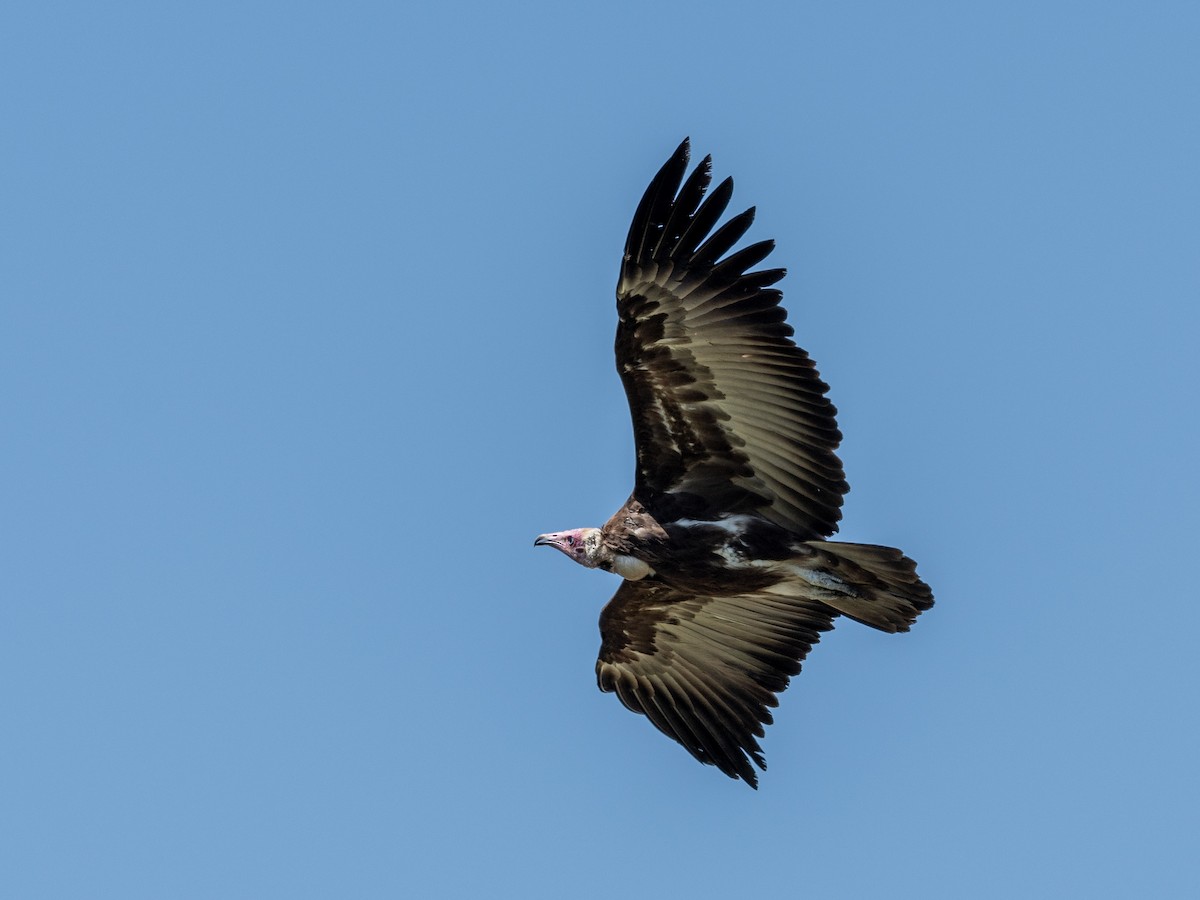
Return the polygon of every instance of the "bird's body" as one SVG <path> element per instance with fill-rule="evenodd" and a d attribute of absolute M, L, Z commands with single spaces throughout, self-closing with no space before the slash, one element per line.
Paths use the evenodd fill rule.
<path fill-rule="evenodd" d="M 688 153 L 686 140 L 652 181 L 633 219 L 618 287 L 617 361 L 632 413 L 638 464 L 633 495 L 604 526 L 540 535 L 535 544 L 555 546 L 583 566 L 615 572 L 625 580 L 600 617 L 602 645 L 597 666 L 598 683 L 700 759 L 755 787 L 753 763 L 765 768 L 758 742 L 773 706 L 811 647 L 841 614 L 887 632 L 904 631 L 934 600 L 909 559 L 893 548 L 826 541 L 836 530 L 846 483 L 835 450 L 841 438 L 824 386 L 807 354 L 792 342 L 779 291 L 769 287 L 785 275 L 782 269 L 747 272 L 770 253 L 772 242 L 760 242 L 726 256 L 754 219 L 751 209 L 713 230 L 733 191 L 727 179 L 705 200 L 711 166 L 707 157 L 684 182 Z"/>

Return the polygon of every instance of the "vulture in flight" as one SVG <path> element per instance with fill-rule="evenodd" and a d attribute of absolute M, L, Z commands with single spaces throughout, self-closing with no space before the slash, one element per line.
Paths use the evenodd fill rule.
<path fill-rule="evenodd" d="M 826 540 L 836 531 L 847 483 L 836 450 L 841 438 L 826 388 L 808 354 L 794 343 L 776 284 L 786 273 L 782 268 L 754 269 L 774 248 L 769 239 L 730 252 L 752 223 L 753 207 L 716 227 L 732 196 L 732 178 L 710 192 L 711 156 L 688 174 L 689 142 L 685 139 L 651 182 L 637 208 L 625 246 L 617 288 L 616 362 L 630 405 L 636 448 L 636 473 L 632 495 L 605 525 L 539 535 L 534 544 L 554 547 L 585 567 L 612 571 L 624 580 L 600 616 L 601 646 L 596 667 L 598 685 L 687 749 L 695 758 L 757 788 L 757 772 L 766 767 L 759 741 L 772 718 L 770 711 L 813 645 L 840 615 L 886 632 L 907 631 L 918 615 L 933 605 L 932 593 L 916 574 L 915 563 L 896 548 Z"/>

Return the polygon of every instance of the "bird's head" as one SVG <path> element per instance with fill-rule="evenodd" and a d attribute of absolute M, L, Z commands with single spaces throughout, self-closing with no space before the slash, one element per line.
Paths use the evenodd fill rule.
<path fill-rule="evenodd" d="M 579 564 L 589 568 L 595 568 L 601 565 L 606 556 L 602 542 L 600 529 L 592 527 L 544 534 L 538 536 L 535 540 L 535 546 L 547 545 L 555 547 Z"/>

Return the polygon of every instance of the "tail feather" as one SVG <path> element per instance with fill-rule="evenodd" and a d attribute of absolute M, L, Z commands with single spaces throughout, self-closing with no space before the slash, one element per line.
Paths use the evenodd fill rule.
<path fill-rule="evenodd" d="M 919 614 L 933 606 L 934 600 L 931 590 L 916 574 L 916 563 L 894 548 L 872 545 L 837 542 L 811 541 L 804 544 L 817 555 L 821 569 L 845 585 L 850 591 L 829 591 L 821 600 L 848 617 L 864 624 L 889 633 L 908 631 Z"/>

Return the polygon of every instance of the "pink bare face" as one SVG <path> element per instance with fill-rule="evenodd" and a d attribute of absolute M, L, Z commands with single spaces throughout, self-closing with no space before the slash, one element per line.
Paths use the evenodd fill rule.
<path fill-rule="evenodd" d="M 535 540 L 535 546 L 547 545 L 555 547 L 576 562 L 590 568 L 595 567 L 595 563 L 586 549 L 585 540 L 589 533 L 598 530 L 593 528 L 579 528 L 566 531 L 543 534 L 538 536 Z"/>

